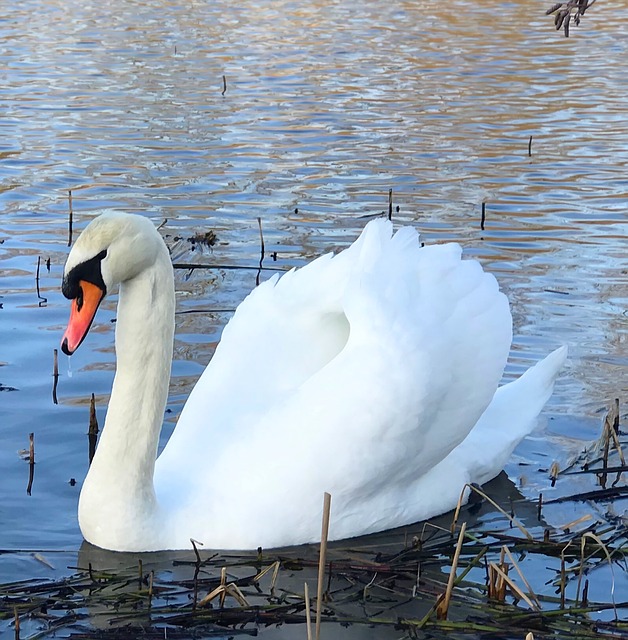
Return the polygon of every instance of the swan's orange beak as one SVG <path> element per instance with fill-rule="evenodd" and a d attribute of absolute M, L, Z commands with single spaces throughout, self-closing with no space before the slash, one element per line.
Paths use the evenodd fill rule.
<path fill-rule="evenodd" d="M 65 354 L 71 355 L 80 345 L 89 331 L 99 305 L 105 295 L 105 291 L 98 286 L 84 280 L 79 280 L 79 295 L 71 301 L 71 312 L 68 325 L 62 339 L 61 348 Z"/>

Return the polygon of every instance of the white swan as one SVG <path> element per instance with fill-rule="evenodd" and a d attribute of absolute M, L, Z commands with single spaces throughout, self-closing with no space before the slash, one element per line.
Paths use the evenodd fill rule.
<path fill-rule="evenodd" d="M 353 245 L 337 255 L 325 255 L 302 268 L 264 282 L 243 301 L 224 330 L 220 346 L 189 397 L 171 439 L 156 461 L 157 447 L 168 392 L 174 329 L 174 281 L 168 250 L 151 221 L 137 215 L 106 213 L 92 221 L 72 248 L 64 270 L 63 294 L 73 300 L 70 321 L 61 344 L 70 355 L 86 336 L 101 298 L 120 283 L 116 331 L 117 368 L 104 428 L 79 500 L 79 524 L 86 540 L 110 550 L 135 551 L 188 548 L 193 537 L 211 548 L 277 547 L 318 540 L 324 491 L 334 496 L 330 539 L 342 539 L 411 523 L 453 509 L 465 481 L 483 482 L 498 474 L 515 446 L 528 432 L 551 393 L 554 380 L 567 355 L 561 347 L 514 382 L 497 389 L 510 348 L 511 318 L 507 299 L 475 260 L 461 260 L 461 247 L 451 244 L 420 248 L 415 231 L 404 227 L 393 236 L 389 221 L 371 221 Z"/>

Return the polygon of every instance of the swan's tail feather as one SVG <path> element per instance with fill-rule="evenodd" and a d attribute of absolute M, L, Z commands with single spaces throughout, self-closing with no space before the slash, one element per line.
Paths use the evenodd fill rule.
<path fill-rule="evenodd" d="M 461 459 L 472 461 L 473 467 L 468 469 L 471 481 L 481 484 L 491 479 L 502 470 L 517 444 L 534 429 L 537 417 L 552 394 L 555 381 L 566 360 L 568 351 L 567 346 L 562 346 L 551 353 L 544 359 L 526 371 L 520 378 L 499 388 L 491 402 L 469 435 L 452 454 L 460 455 Z"/>

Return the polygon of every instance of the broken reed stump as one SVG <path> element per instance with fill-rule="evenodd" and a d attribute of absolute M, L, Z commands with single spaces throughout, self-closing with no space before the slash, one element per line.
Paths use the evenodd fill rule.
<path fill-rule="evenodd" d="M 482 231 L 486 230 L 485 229 L 486 209 L 486 201 L 482 201 L 481 206 L 481 224 L 480 226 Z"/>
<path fill-rule="evenodd" d="M 95 401 L 95 396 L 93 392 L 91 395 L 90 404 L 89 419 L 88 436 L 89 451 L 88 453 L 90 466 L 96 451 L 99 428 L 97 420 Z"/>
<path fill-rule="evenodd" d="M 392 221 L 393 203 L 393 195 L 392 197 L 393 192 L 392 188 L 390 188 L 388 194 L 388 219 Z"/>
<path fill-rule="evenodd" d="M 226 77 L 223 73 L 222 77 L 223 85 L 223 89 L 221 95 L 224 96 L 227 90 L 227 86 Z"/>

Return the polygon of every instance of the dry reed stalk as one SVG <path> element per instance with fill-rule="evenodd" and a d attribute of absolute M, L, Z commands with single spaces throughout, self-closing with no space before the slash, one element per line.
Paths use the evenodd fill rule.
<path fill-rule="evenodd" d="M 561 562 L 560 569 L 560 580 L 559 584 L 560 596 L 560 608 L 563 609 L 565 608 L 566 594 L 565 592 L 566 588 L 566 577 L 565 554 L 566 550 L 570 547 L 572 541 L 569 541 L 565 547 L 561 550 L 560 557 Z"/>
<path fill-rule="evenodd" d="M 525 535 L 528 540 L 533 541 L 533 537 L 518 519 L 504 511 L 499 505 L 480 489 L 472 484 L 466 483 L 463 487 L 455 510 L 451 526 L 449 531 L 453 534 L 455 531 L 461 508 L 462 508 L 463 504 L 464 493 L 467 488 L 477 493 L 485 499 L 503 515 Z"/>
<path fill-rule="evenodd" d="M 463 521 L 460 531 L 453 558 L 445 595 L 443 599 L 436 608 L 437 618 L 441 620 L 446 619 L 456 576 L 456 571 L 461 551 L 467 524 Z"/>
<path fill-rule="evenodd" d="M 513 581 L 508 575 L 507 570 L 509 566 L 505 564 L 501 567 L 495 563 L 490 564 L 497 575 L 499 583 L 497 588 L 499 601 L 503 603 L 506 593 L 506 584 L 510 587 L 512 594 L 517 598 L 524 601 L 533 611 L 539 611 L 540 609 Z"/>
<path fill-rule="evenodd" d="M 191 543 L 196 557 L 194 577 L 193 578 L 193 593 L 192 610 L 196 610 L 198 599 L 198 575 L 199 575 L 202 563 L 200 555 L 196 544 L 203 546 L 203 543 L 192 538 L 189 539 Z"/>
<path fill-rule="evenodd" d="M 568 533 L 572 530 L 574 526 L 589 521 L 594 517 L 590 514 L 587 514 L 575 520 L 558 527 L 560 529 L 564 532 Z"/>
<path fill-rule="evenodd" d="M 279 559 L 273 563 L 269 565 L 262 570 L 253 578 L 253 582 L 257 583 L 268 573 L 272 570 L 272 572 L 270 587 L 271 596 L 274 591 L 281 563 L 280 563 Z"/>
<path fill-rule="evenodd" d="M 151 571 L 149 575 L 148 594 L 148 598 L 149 600 L 148 605 L 149 609 L 151 608 L 152 604 L 153 588 L 154 580 L 154 570 L 151 570 Z"/>
<path fill-rule="evenodd" d="M 227 570 L 225 565 L 221 569 L 221 576 L 220 587 L 222 590 L 220 593 L 220 608 L 223 608 L 226 594 L 225 591 L 226 586 Z"/>
<path fill-rule="evenodd" d="M 512 565 L 515 569 L 523 582 L 535 604 L 532 608 L 536 610 L 541 610 L 541 604 L 537 596 L 523 573 L 517 562 L 516 562 L 509 549 L 504 545 L 501 551 L 507 555 Z"/>
<path fill-rule="evenodd" d="M 615 580 L 612 559 L 607 547 L 598 536 L 591 532 L 586 532 L 582 535 L 581 542 L 581 561 L 577 586 L 576 603 L 578 602 L 580 594 L 580 587 L 584 563 L 585 560 L 584 555 L 586 544 L 586 539 L 590 538 L 595 541 L 605 554 L 611 573 L 611 600 L 615 615 L 615 619 L 618 620 L 618 614 L 614 596 Z M 585 597 L 583 592 L 583 599 Z"/>
<path fill-rule="evenodd" d="M 276 561 L 269 565 L 260 571 L 253 579 L 254 582 L 258 582 L 268 573 L 273 570 L 275 574 L 280 564 L 280 561 Z"/>
<path fill-rule="evenodd" d="M 20 640 L 20 620 L 17 606 L 15 606 L 14 609 L 14 624 L 15 636 L 15 640 Z"/>
<path fill-rule="evenodd" d="M 235 583 L 222 584 L 217 587 L 206 596 L 198 603 L 198 607 L 204 606 L 219 596 L 220 608 L 223 608 L 225 598 L 228 594 L 235 599 L 241 607 L 249 607 L 250 605 L 242 592 Z"/>
<path fill-rule="evenodd" d="M 331 495 L 325 491 L 324 496 L 322 522 L 320 553 L 319 557 L 318 574 L 317 597 L 316 613 L 315 634 L 316 640 L 320 639 L 320 629 L 322 608 L 323 592 L 323 585 L 325 569 L 327 546 L 327 541 L 329 529 L 331 502 Z"/>
<path fill-rule="evenodd" d="M 368 591 L 372 585 L 373 585 L 378 574 L 375 572 L 372 579 L 364 586 L 362 596 L 363 601 L 366 602 L 367 599 Z"/>
<path fill-rule="evenodd" d="M 304 597 L 306 617 L 306 622 L 307 640 L 312 640 L 311 619 L 310 599 L 309 594 L 309 587 L 307 581 L 304 584 Z"/>

